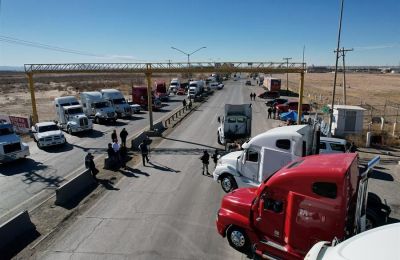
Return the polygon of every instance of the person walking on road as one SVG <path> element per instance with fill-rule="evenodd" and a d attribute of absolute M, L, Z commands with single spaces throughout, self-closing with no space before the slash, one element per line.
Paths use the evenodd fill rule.
<path fill-rule="evenodd" d="M 272 109 L 270 106 L 268 109 L 268 117 L 266 118 L 270 119 L 272 114 Z"/>
<path fill-rule="evenodd" d="M 116 129 L 114 129 L 111 135 L 111 140 L 113 143 L 116 139 L 118 142 L 118 139 Z"/>
<path fill-rule="evenodd" d="M 148 148 L 147 143 L 144 139 L 141 144 L 139 146 L 140 152 L 141 150 L 142 160 L 143 166 L 145 166 L 145 161 L 146 159 L 147 163 L 149 163 L 148 152 Z"/>
<path fill-rule="evenodd" d="M 253 94 L 251 92 L 250 94 L 250 100 L 254 99 L 253 98 Z"/>
<path fill-rule="evenodd" d="M 126 147 L 126 141 L 128 134 L 128 133 L 124 127 L 120 133 L 121 143 L 121 145 L 124 147 Z"/>
<path fill-rule="evenodd" d="M 120 154 L 120 150 L 121 146 L 119 145 L 118 140 L 114 140 L 114 142 L 112 144 L 112 148 L 114 151 L 115 155 L 115 159 L 118 165 L 119 167 L 121 162 Z"/>
<path fill-rule="evenodd" d="M 97 175 L 99 171 L 95 166 L 93 159 L 95 158 L 93 156 L 89 151 L 85 158 L 85 166 L 90 172 L 95 180 L 97 180 L 96 175 Z"/>
<path fill-rule="evenodd" d="M 208 167 L 209 163 L 209 160 L 210 156 L 206 150 L 204 150 L 203 154 L 200 158 L 202 162 L 203 166 L 202 171 L 202 175 L 209 175 Z"/>
<path fill-rule="evenodd" d="M 214 164 L 215 168 L 214 166 L 215 169 L 218 161 L 218 157 L 219 155 L 218 154 L 218 150 L 216 149 L 213 154 L 212 157 L 213 161 L 215 165 Z"/>
<path fill-rule="evenodd" d="M 272 109 L 273 119 L 276 119 L 276 108 L 275 105 Z"/>
<path fill-rule="evenodd" d="M 253 99 L 255 102 L 256 94 L 256 93 L 253 93 Z"/>
<path fill-rule="evenodd" d="M 186 104 L 186 100 L 185 98 L 182 102 L 184 109 L 186 107 L 187 103 Z"/>

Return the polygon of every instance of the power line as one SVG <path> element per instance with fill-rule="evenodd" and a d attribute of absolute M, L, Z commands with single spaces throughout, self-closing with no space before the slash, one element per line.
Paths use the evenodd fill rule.
<path fill-rule="evenodd" d="M 61 52 L 80 55 L 96 57 L 105 57 L 104 55 L 100 55 L 78 50 L 64 48 L 56 46 L 29 41 L 19 39 L 2 35 L 0 35 L 0 41 L 9 43 L 31 47 L 39 48 L 48 50 Z"/>

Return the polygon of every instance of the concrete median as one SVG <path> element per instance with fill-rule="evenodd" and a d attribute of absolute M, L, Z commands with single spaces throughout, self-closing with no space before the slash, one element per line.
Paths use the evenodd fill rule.
<path fill-rule="evenodd" d="M 29 232 L 35 231 L 36 229 L 35 225 L 31 221 L 28 211 L 25 210 L 16 215 L 0 226 L 0 252 L 6 249 L 6 245 L 8 248 L 10 244 L 19 237 Z"/>
<path fill-rule="evenodd" d="M 85 170 L 85 171 L 78 175 L 73 178 L 65 183 L 60 187 L 56 190 L 56 199 L 55 204 L 58 205 L 63 205 L 67 204 L 70 200 L 74 199 L 79 195 L 83 193 L 90 188 L 96 185 L 96 182 L 89 171 L 90 170 Z"/>

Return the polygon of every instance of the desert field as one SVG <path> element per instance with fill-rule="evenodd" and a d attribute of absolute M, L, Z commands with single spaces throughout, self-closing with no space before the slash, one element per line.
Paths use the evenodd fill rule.
<path fill-rule="evenodd" d="M 130 99 L 130 90 L 132 85 L 143 85 L 145 81 L 144 76 L 140 75 L 114 74 L 76 74 L 72 75 L 39 75 L 34 77 L 36 94 L 37 107 L 40 121 L 55 119 L 55 111 L 53 105 L 54 98 L 67 95 L 77 95 L 82 91 L 86 91 L 99 90 L 103 88 L 117 88 L 121 90 L 128 99 Z M 378 114 L 384 108 L 385 104 L 396 105 L 400 104 L 400 74 L 379 74 L 357 73 L 346 73 L 347 97 L 347 104 L 352 105 L 356 105 L 365 104 L 372 105 L 375 109 L 374 113 Z M 32 114 L 30 93 L 29 93 L 27 77 L 24 73 L 13 73 L 0 73 L 0 114 L 18 115 L 27 116 Z M 334 73 L 305 73 L 304 96 L 306 102 L 316 102 L 321 106 L 331 103 Z M 343 77 L 341 73 L 338 74 L 335 99 L 335 103 L 342 104 L 343 96 L 343 89 L 342 87 Z M 300 82 L 300 76 L 296 74 L 289 74 L 289 89 L 297 93 Z M 155 75 L 152 80 L 164 80 L 168 82 L 171 78 L 180 77 L 179 75 Z M 286 74 L 274 75 L 274 77 L 282 78 L 282 89 L 286 89 Z M 395 113 L 395 109 L 391 112 L 387 109 L 385 113 Z"/>

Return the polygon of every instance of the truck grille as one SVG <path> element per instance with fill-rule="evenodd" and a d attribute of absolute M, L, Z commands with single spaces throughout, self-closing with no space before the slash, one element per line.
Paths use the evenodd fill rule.
<path fill-rule="evenodd" d="M 86 126 L 88 126 L 88 119 L 86 118 L 80 118 L 79 121 L 81 127 Z"/>
<path fill-rule="evenodd" d="M 4 152 L 5 154 L 10 153 L 17 151 L 20 151 L 21 149 L 21 145 L 18 141 L 18 143 L 16 143 L 4 145 Z"/>

